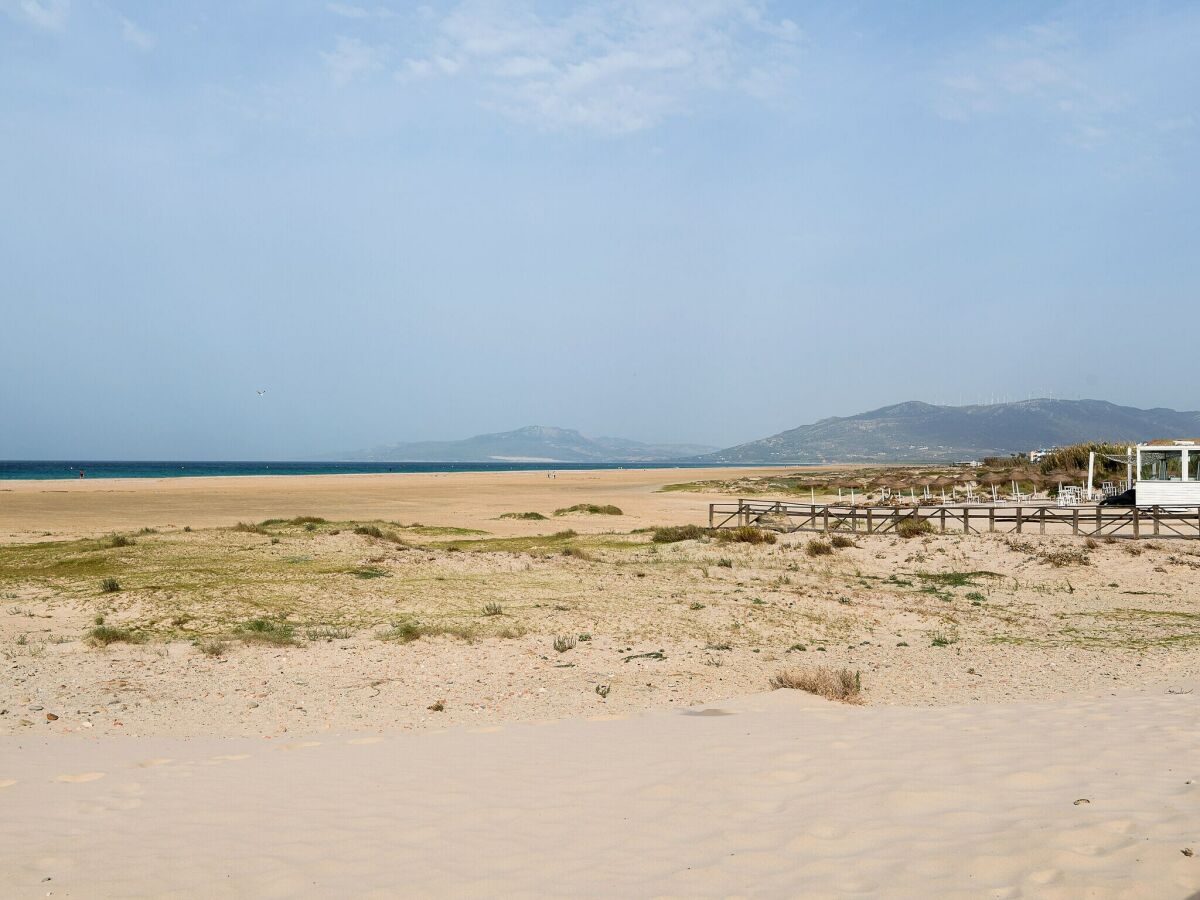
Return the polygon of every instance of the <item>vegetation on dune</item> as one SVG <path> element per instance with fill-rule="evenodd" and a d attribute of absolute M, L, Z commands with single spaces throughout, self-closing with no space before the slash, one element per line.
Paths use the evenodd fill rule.
<path fill-rule="evenodd" d="M 735 528 L 717 530 L 716 535 L 719 542 L 728 543 L 744 543 L 753 545 L 764 544 L 776 544 L 777 536 L 774 532 L 753 526 L 741 526 Z"/>
<path fill-rule="evenodd" d="M 129 628 L 106 625 L 101 622 L 87 632 L 84 639 L 89 646 L 100 647 L 106 646 L 116 643 L 140 643 L 144 638 Z"/>
<path fill-rule="evenodd" d="M 589 503 L 582 503 L 568 507 L 555 510 L 554 516 L 560 516 L 572 514 L 605 515 L 619 516 L 623 515 L 623 511 L 618 507 L 614 505 L 600 505 Z"/>
<path fill-rule="evenodd" d="M 822 666 L 809 669 L 799 669 L 781 670 L 774 675 L 769 682 L 772 689 L 791 689 L 804 691 L 832 700 L 848 703 L 860 703 L 862 690 L 861 673 L 845 668 L 836 669 Z"/>
<path fill-rule="evenodd" d="M 288 646 L 296 644 L 295 629 L 293 625 L 262 618 L 256 618 L 248 621 L 239 626 L 235 632 L 236 636 L 244 642 L 249 643 L 267 644 L 277 646 Z"/>
<path fill-rule="evenodd" d="M 898 522 L 895 528 L 895 533 L 902 538 L 909 539 L 931 534 L 935 531 L 931 522 L 927 519 L 912 517 L 907 517 Z"/>
<path fill-rule="evenodd" d="M 707 537 L 711 532 L 707 529 L 694 525 L 683 525 L 679 526 L 664 526 L 653 528 L 650 539 L 655 543 L 674 543 L 689 540 L 698 540 Z"/>
<path fill-rule="evenodd" d="M 500 519 L 506 519 L 527 520 L 540 521 L 547 520 L 548 517 L 538 512 L 528 511 L 530 512 L 512 512 L 504 513 L 499 516 Z"/>

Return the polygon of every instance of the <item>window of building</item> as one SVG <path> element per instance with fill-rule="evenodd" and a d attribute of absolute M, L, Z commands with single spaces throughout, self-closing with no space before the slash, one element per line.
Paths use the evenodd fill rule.
<path fill-rule="evenodd" d="M 1141 466 L 1138 479 L 1145 481 L 1177 481 L 1182 480 L 1183 466 L 1183 450 L 1144 450 L 1141 454 Z"/>
<path fill-rule="evenodd" d="M 1195 448 L 1188 451 L 1188 461 L 1187 468 L 1189 481 L 1200 481 L 1200 448 Z"/>

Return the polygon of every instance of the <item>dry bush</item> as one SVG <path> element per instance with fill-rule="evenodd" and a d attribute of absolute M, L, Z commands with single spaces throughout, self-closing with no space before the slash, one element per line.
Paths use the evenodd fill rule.
<path fill-rule="evenodd" d="M 776 533 L 752 526 L 741 526 L 731 529 L 717 531 L 718 540 L 726 543 L 730 542 L 745 543 L 754 545 L 761 544 L 775 544 L 777 539 Z"/>
<path fill-rule="evenodd" d="M 836 534 L 831 537 L 830 541 L 831 545 L 835 548 L 843 549 L 858 546 L 854 539 L 848 536 L 840 534 Z"/>
<path fill-rule="evenodd" d="M 1098 542 L 1091 537 L 1087 537 L 1084 542 L 1084 545 L 1087 549 L 1092 550 L 1096 549 L 1100 546 Z"/>
<path fill-rule="evenodd" d="M 1086 550 L 1062 548 L 1042 552 L 1039 556 L 1045 562 L 1055 567 L 1082 566 L 1090 564 L 1090 558 Z"/>
<path fill-rule="evenodd" d="M 808 669 L 787 669 L 778 671 L 770 680 L 771 689 L 789 689 L 800 690 L 832 700 L 848 703 L 860 703 L 862 690 L 860 673 L 846 668 L 836 669 L 822 666 Z"/>
<path fill-rule="evenodd" d="M 833 554 L 833 548 L 832 544 L 826 541 L 818 539 L 812 539 L 807 542 L 805 549 L 806 554 L 811 557 L 815 557 L 825 555 Z"/>
<path fill-rule="evenodd" d="M 931 523 L 926 519 L 914 517 L 906 517 L 896 525 L 895 531 L 901 538 L 909 539 L 933 533 L 934 529 Z"/>

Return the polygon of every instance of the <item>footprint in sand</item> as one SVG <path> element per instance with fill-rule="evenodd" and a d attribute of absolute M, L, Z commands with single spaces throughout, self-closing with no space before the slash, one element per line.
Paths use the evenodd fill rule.
<path fill-rule="evenodd" d="M 346 742 L 351 745 L 367 745 L 381 743 L 384 739 L 379 736 L 372 736 L 370 737 L 363 737 L 350 740 Z"/>
<path fill-rule="evenodd" d="M 138 768 L 151 768 L 166 765 L 174 761 L 172 758 L 153 758 L 137 763 Z"/>
<path fill-rule="evenodd" d="M 76 783 L 91 782 L 105 777 L 106 773 L 100 772 L 89 772 L 91 773 L 73 774 L 65 774 L 57 776 L 55 780 L 59 782 Z"/>
<path fill-rule="evenodd" d="M 17 784 L 17 780 L 13 779 L 0 779 L 0 789 L 9 787 Z"/>

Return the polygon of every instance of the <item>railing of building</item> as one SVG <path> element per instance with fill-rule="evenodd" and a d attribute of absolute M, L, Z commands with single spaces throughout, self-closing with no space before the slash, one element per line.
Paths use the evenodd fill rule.
<path fill-rule="evenodd" d="M 785 532 L 846 532 L 862 534 L 894 534 L 905 520 L 924 521 L 937 533 L 1028 533 L 1127 538 L 1172 537 L 1200 539 L 1200 506 L 1162 507 L 975 505 L 895 507 L 808 504 L 777 501 L 739 499 L 735 502 L 709 504 L 709 526 L 715 528 L 755 525 Z"/>

